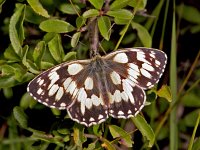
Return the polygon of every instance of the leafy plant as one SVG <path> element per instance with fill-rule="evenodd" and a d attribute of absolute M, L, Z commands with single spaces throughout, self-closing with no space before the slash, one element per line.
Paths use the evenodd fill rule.
<path fill-rule="evenodd" d="M 175 149 L 182 148 L 179 132 L 189 134 L 190 139 L 189 149 L 198 149 L 200 140 L 194 140 L 199 122 L 199 90 L 198 85 L 200 80 L 199 75 L 199 69 L 194 75 L 195 81 L 189 82 L 189 78 L 195 69 L 200 52 L 196 57 L 190 70 L 186 77 L 176 77 L 177 72 L 177 59 L 176 51 L 177 47 L 176 43 L 177 37 L 175 11 L 172 17 L 172 29 L 170 31 L 173 35 L 166 35 L 166 30 L 170 30 L 166 26 L 168 11 L 170 7 L 176 8 L 175 0 L 172 5 L 167 1 L 161 1 L 154 7 L 151 16 L 145 10 L 149 4 L 146 0 L 90 0 L 86 1 L 82 0 L 57 1 L 53 0 L 19 0 L 15 2 L 8 2 L 8 0 L 0 0 L 1 13 L 8 11 L 13 15 L 6 14 L 1 25 L 2 36 L 9 38 L 10 42 L 6 42 L 2 48 L 2 52 L 0 56 L 0 88 L 1 90 L 0 109 L 13 102 L 9 109 L 9 114 L 1 114 L 2 124 L 0 121 L 0 149 L 83 149 L 87 150 L 98 149 L 127 149 L 133 147 L 143 149 L 157 148 L 163 150 L 166 145 L 159 144 L 165 141 L 170 141 L 170 148 Z M 127 120 L 119 119 L 109 119 L 105 123 L 87 128 L 70 120 L 66 112 L 48 108 L 36 102 L 25 90 L 28 82 L 38 74 L 47 69 L 65 61 L 76 59 L 85 59 L 89 57 L 89 49 L 91 49 L 91 44 L 88 40 L 90 36 L 89 33 L 91 22 L 96 19 L 99 33 L 100 51 L 102 54 L 107 53 L 120 47 L 134 47 L 138 46 L 151 47 L 158 47 L 158 43 L 160 49 L 168 49 L 167 53 L 171 54 L 169 58 L 170 74 L 169 78 L 170 84 L 170 88 L 166 85 L 155 87 L 147 92 L 147 105 L 142 113 L 133 118 Z M 185 6 L 181 8 L 180 4 L 177 8 L 177 13 L 179 17 L 195 24 L 195 25 L 184 28 L 182 34 L 186 33 L 189 28 L 192 33 L 198 33 L 199 29 L 199 23 L 198 19 L 190 18 L 191 14 L 181 11 L 181 9 L 186 10 L 199 17 L 199 11 L 195 8 L 191 6 Z M 178 105 L 183 105 L 183 108 L 192 108 L 193 110 L 180 118 L 176 117 Z M 173 41 L 167 41 L 171 46 L 165 46 L 164 36 Z M 10 3 L 12 4 L 12 10 L 5 10 Z M 186 130 L 194 126 L 193 134 Z M 177 82 L 180 82 L 181 86 L 180 90 L 177 90 Z M 157 35 L 161 36 L 160 42 L 153 42 L 158 40 Z M 190 87 L 184 91 L 186 83 Z M 160 12 L 165 8 L 164 15 Z M 160 24 L 160 18 L 164 18 Z"/>

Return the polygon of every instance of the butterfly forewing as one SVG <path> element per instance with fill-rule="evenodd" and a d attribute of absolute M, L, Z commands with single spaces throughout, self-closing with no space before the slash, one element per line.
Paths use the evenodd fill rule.
<path fill-rule="evenodd" d="M 64 109 L 72 103 L 74 102 L 75 92 L 76 91 L 78 86 L 82 86 L 82 81 L 81 81 L 84 76 L 88 76 L 86 74 L 81 77 L 81 76 L 77 79 L 75 75 L 72 75 L 78 71 L 80 71 L 84 70 L 84 67 L 91 61 L 85 60 L 80 60 L 78 61 L 73 61 L 68 63 L 64 63 L 54 67 L 46 71 L 45 71 L 32 80 L 29 84 L 27 88 L 27 90 L 30 94 L 35 99 L 39 102 L 52 108 Z M 78 80 L 80 82 L 76 83 L 73 81 Z M 76 69 L 72 69 L 74 65 Z"/>
<path fill-rule="evenodd" d="M 84 125 L 89 126 L 103 122 L 110 116 L 117 118 L 128 118 L 138 114 L 144 106 L 146 99 L 144 89 L 150 88 L 156 84 L 164 71 L 167 58 L 164 52 L 158 50 L 146 48 L 132 48 L 128 49 L 125 49 L 113 52 L 103 57 L 97 55 L 94 59 L 72 61 L 70 62 L 61 64 L 44 72 L 31 81 L 28 86 L 28 90 L 31 96 L 40 102 L 52 108 L 67 109 L 69 116 L 74 120 Z"/>
<path fill-rule="evenodd" d="M 167 59 L 167 57 L 165 53 L 159 50 L 148 48 L 128 48 L 126 49 L 119 50 L 117 51 L 109 54 L 105 56 L 105 59 L 112 60 L 113 60 L 121 64 L 121 67 L 123 67 L 127 69 L 128 75 L 127 73 L 127 78 L 131 80 L 134 84 L 136 84 L 144 89 L 147 89 L 152 87 L 158 82 L 164 71 L 166 65 Z M 121 74 L 125 74 L 122 71 Z"/>

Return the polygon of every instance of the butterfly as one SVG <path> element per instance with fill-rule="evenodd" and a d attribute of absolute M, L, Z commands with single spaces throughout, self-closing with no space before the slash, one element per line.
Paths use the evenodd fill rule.
<path fill-rule="evenodd" d="M 167 57 L 164 52 L 156 49 L 142 47 L 138 48 L 132 48 L 120 49 L 103 56 L 97 55 L 91 59 L 70 61 L 58 65 L 43 72 L 33 79 L 28 85 L 27 90 L 34 99 L 48 107 L 67 110 L 69 117 L 73 120 L 88 127 L 92 125 L 99 124 L 105 121 L 110 116 L 114 118 L 125 118 L 125 119 L 136 116 L 141 111 L 145 104 L 146 100 L 146 95 L 144 90 L 151 88 L 159 81 L 164 71 L 167 61 Z"/>

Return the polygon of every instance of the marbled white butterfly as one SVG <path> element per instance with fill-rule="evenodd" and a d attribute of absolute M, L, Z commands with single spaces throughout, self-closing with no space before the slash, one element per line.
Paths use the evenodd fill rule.
<path fill-rule="evenodd" d="M 167 57 L 165 53 L 159 50 L 148 48 L 128 48 L 126 49 L 121 49 L 104 56 L 100 56 L 98 55 L 91 59 L 83 60 L 78 60 L 62 63 L 40 74 L 29 83 L 27 90 L 34 99 L 43 104 L 52 108 L 66 109 L 71 119 L 86 126 L 90 126 L 95 124 L 99 124 L 105 121 L 110 116 L 117 118 L 129 118 L 137 115 L 145 105 L 146 97 L 144 90 L 151 88 L 156 84 L 163 73 L 167 62 Z"/>

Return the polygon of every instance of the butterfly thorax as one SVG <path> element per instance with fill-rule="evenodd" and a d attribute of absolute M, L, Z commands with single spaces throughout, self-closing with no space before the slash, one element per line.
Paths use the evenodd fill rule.
<path fill-rule="evenodd" d="M 89 76 L 93 79 L 94 84 L 96 84 L 98 88 L 100 94 L 99 97 L 102 97 L 103 100 L 106 105 L 103 106 L 106 107 L 109 105 L 109 100 L 107 92 L 109 87 L 108 88 L 107 74 L 109 74 L 109 67 L 108 62 L 104 60 L 101 56 L 97 55 L 88 66 L 88 68 L 87 66 L 89 72 L 90 72 Z M 101 81 L 103 82 L 98 82 Z"/>

